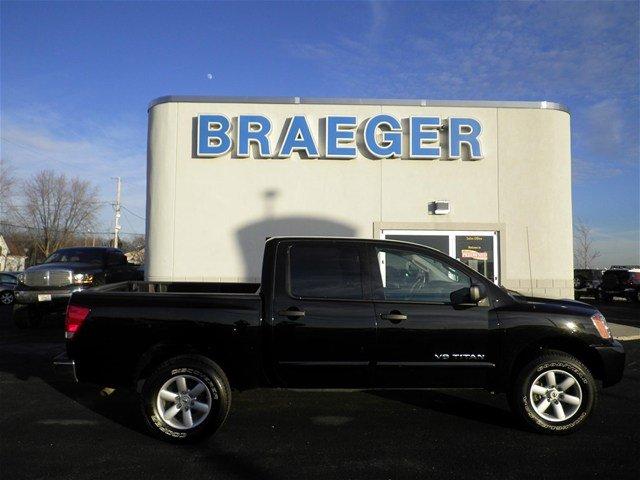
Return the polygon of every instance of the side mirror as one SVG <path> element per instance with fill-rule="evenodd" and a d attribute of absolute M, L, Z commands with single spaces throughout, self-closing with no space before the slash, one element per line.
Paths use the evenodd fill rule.
<path fill-rule="evenodd" d="M 469 290 L 470 296 L 470 298 L 473 303 L 477 303 L 486 298 L 486 290 L 484 286 L 484 285 L 479 284 L 481 285 L 471 285 Z"/>

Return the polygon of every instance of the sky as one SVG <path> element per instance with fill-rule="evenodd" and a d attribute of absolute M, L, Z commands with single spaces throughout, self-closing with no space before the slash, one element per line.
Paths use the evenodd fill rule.
<path fill-rule="evenodd" d="M 640 103 L 639 2 L 596 2 L 132 2 L 0 2 L 0 123 L 2 156 L 21 179 L 46 168 L 90 180 L 99 186 L 101 199 L 110 202 L 115 194 L 114 175 L 123 177 L 124 232 L 144 232 L 147 106 L 152 99 L 167 94 L 329 97 L 419 98 L 457 100 L 548 100 L 568 105 L 572 118 L 573 214 L 592 226 L 601 267 L 616 263 L 640 263 Z M 113 208 L 106 202 L 99 213 L 102 229 L 109 230 Z"/>

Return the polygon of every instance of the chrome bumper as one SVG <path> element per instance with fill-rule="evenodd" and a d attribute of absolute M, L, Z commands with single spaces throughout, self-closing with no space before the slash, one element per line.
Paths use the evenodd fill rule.
<path fill-rule="evenodd" d="M 18 289 L 14 290 L 15 299 L 15 303 L 20 304 L 41 304 L 45 305 L 57 302 L 64 302 L 68 301 L 72 294 L 85 288 L 81 286 L 71 287 L 69 290 L 20 290 Z M 42 300 L 40 296 L 50 296 L 50 300 Z"/>

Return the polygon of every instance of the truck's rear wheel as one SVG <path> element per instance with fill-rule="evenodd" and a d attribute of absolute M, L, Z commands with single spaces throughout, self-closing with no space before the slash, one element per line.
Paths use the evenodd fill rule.
<path fill-rule="evenodd" d="M 586 366 L 573 356 L 559 351 L 547 351 L 526 365 L 517 376 L 510 395 L 510 403 L 513 410 L 528 427 L 540 432 L 554 434 L 568 434 L 581 427 L 594 409 L 597 398 L 597 390 L 595 381 Z"/>
<path fill-rule="evenodd" d="M 231 401 L 230 386 L 224 373 L 218 365 L 205 357 L 191 355 L 172 358 L 162 364 L 144 381 L 141 398 L 144 417 L 149 428 L 156 435 L 167 440 L 177 442 L 188 442 L 198 440 L 214 433 L 224 422 L 229 412 Z"/>

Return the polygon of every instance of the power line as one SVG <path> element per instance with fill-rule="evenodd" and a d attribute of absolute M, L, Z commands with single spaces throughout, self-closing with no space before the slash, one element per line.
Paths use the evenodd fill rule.
<path fill-rule="evenodd" d="M 86 202 L 82 202 L 87 204 L 104 205 L 111 204 L 114 202 L 112 201 L 90 201 Z M 9 206 L 15 208 L 24 208 L 29 207 L 29 205 L 21 204 L 6 204 Z"/>
<path fill-rule="evenodd" d="M 68 230 L 67 233 L 71 233 L 85 235 L 89 234 L 104 235 L 111 235 L 114 233 L 111 231 L 102 232 L 90 230 L 90 231 Z M 17 228 L 29 230 L 34 230 L 39 231 L 43 230 L 42 228 L 25 226 L 23 225 L 18 225 L 0 221 L 1 226 Z M 121 230 L 120 234 L 125 235 L 144 235 L 144 233 L 132 232 L 122 232 Z M 51 231 L 58 232 L 65 231 L 59 229 L 48 229 Z"/>
<path fill-rule="evenodd" d="M 123 210 L 124 209 L 131 214 L 136 217 L 142 220 L 146 220 L 144 219 L 146 218 L 140 215 L 139 215 L 128 208 L 124 205 L 122 205 Z"/>
<path fill-rule="evenodd" d="M 123 214 L 122 218 L 127 226 L 133 230 L 133 228 L 130 222 L 128 217 L 124 211 Z"/>

